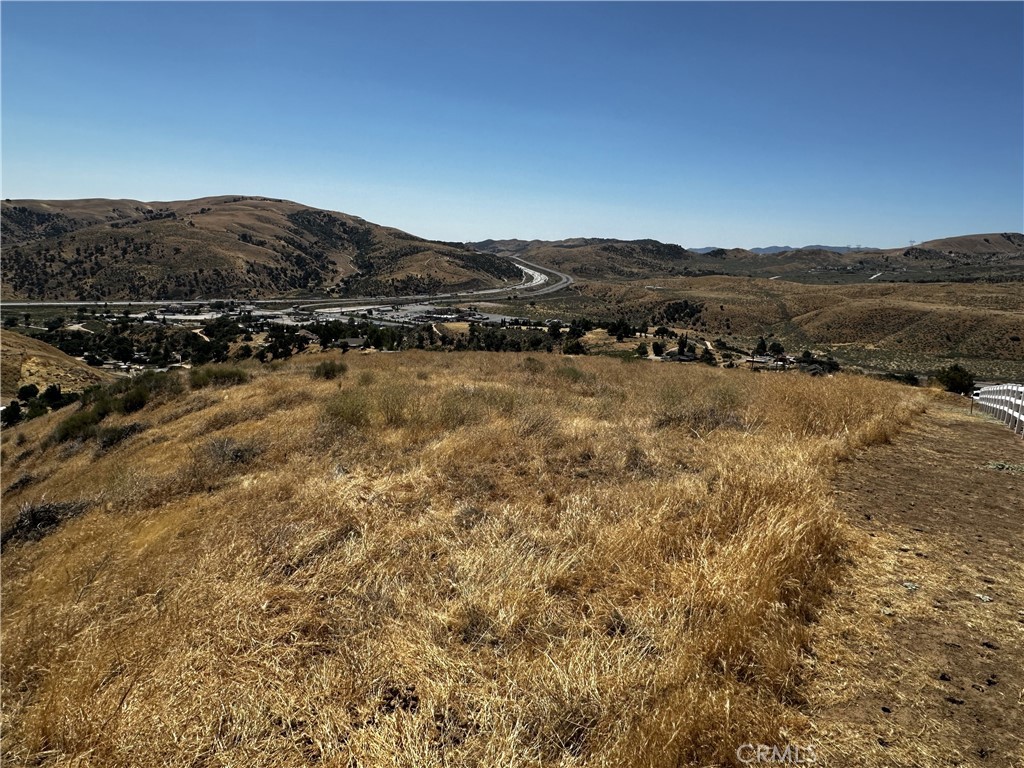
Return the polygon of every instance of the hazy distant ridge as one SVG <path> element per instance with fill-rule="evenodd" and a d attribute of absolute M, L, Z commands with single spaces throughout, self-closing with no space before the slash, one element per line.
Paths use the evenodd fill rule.
<path fill-rule="evenodd" d="M 803 247 L 780 246 L 754 247 L 746 250 L 759 255 L 767 255 L 792 251 L 806 250 L 827 251 L 843 254 L 851 252 L 876 252 L 883 249 L 863 246 L 857 247 L 817 245 L 808 245 Z M 704 254 L 722 249 L 716 246 L 711 247 L 691 248 L 692 252 Z"/>

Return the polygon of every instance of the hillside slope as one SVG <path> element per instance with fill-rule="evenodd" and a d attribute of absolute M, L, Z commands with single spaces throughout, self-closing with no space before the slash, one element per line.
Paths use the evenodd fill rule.
<path fill-rule="evenodd" d="M 680 246 L 652 240 L 627 241 L 593 238 L 575 238 L 560 241 L 489 240 L 468 244 L 482 251 L 504 255 L 520 255 L 532 261 L 561 270 L 582 278 L 593 279 L 608 278 L 635 279 L 665 275 L 684 274 L 698 255 Z"/>
<path fill-rule="evenodd" d="M 998 254 L 1019 255 L 1024 248 L 1024 235 L 1017 233 L 988 233 L 953 237 L 933 240 L 920 243 L 916 247 L 952 254 L 977 255 L 993 255 Z"/>
<path fill-rule="evenodd" d="M 0 401 L 5 404 L 15 397 L 19 387 L 34 384 L 42 391 L 51 384 L 59 385 L 63 392 L 80 392 L 92 385 L 108 382 L 116 378 L 111 373 L 91 367 L 43 342 L 6 329 L 0 332 Z"/>
<path fill-rule="evenodd" d="M 628 241 L 581 238 L 561 241 L 489 240 L 470 244 L 475 248 L 497 254 L 518 255 L 540 264 L 552 266 L 584 279 L 599 280 L 621 280 L 678 276 L 723 275 L 777 278 L 808 283 L 861 282 L 879 278 L 883 281 L 1024 281 L 1024 235 L 1013 233 L 965 236 L 933 241 L 906 248 L 835 251 L 815 246 L 758 253 L 742 249 L 702 249 L 695 251 L 653 240 Z"/>
<path fill-rule="evenodd" d="M 213 197 L 187 201 L 146 203 L 128 200 L 4 201 L 2 207 L 4 254 L 2 274 L 4 298 L 99 300 L 185 299 L 229 297 L 238 299 L 334 293 L 387 295 L 429 292 L 445 288 L 473 288 L 518 283 L 523 273 L 507 261 L 461 245 L 429 241 L 346 214 L 312 208 L 288 201 L 257 197 Z"/>
<path fill-rule="evenodd" d="M 141 409 L 120 415 L 116 401 L 97 431 L 81 420 L 61 429 L 62 412 L 2 433 L 4 478 L 12 478 L 3 507 L 2 600 L 4 763 L 115 768 L 203 763 L 212 765 L 529 766 L 730 764 L 738 744 L 815 738 L 802 704 L 807 675 L 830 658 L 812 652 L 813 622 L 846 570 L 844 523 L 828 497 L 825 467 L 859 447 L 887 441 L 922 407 L 911 389 L 844 375 L 828 379 L 592 358 L 411 352 L 388 355 L 345 355 L 349 371 L 332 382 L 311 376 L 317 357 L 262 367 L 193 379 L 237 384 L 213 389 L 162 384 Z"/>
<path fill-rule="evenodd" d="M 983 379 L 1024 381 L 1024 291 L 1020 283 L 885 283 L 873 281 L 856 284 L 825 285 L 718 275 L 686 278 L 659 278 L 655 287 L 650 280 L 577 282 L 570 293 L 537 299 L 532 309 L 513 302 L 491 304 L 504 312 L 529 311 L 539 318 L 557 317 L 567 322 L 574 318 L 626 318 L 635 323 L 659 325 L 666 308 L 682 301 L 701 308 L 686 326 L 691 332 L 712 340 L 717 338 L 749 351 L 760 336 L 780 340 L 789 351 L 798 355 L 805 349 L 829 350 L 843 363 L 877 370 L 929 372 L 956 363 L 966 366 Z"/>

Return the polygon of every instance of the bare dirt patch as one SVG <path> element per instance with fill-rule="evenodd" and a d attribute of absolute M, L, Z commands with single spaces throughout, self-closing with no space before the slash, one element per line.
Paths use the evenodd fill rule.
<path fill-rule="evenodd" d="M 1024 463 L 1024 443 L 989 417 L 972 415 L 959 399 L 935 405 L 892 444 L 874 447 L 839 467 L 833 481 L 836 501 L 855 526 L 855 552 L 851 579 L 822 619 L 816 647 L 817 676 L 808 692 L 819 755 L 827 765 L 870 766 L 1024 765 L 1024 475 L 1015 469 Z"/>

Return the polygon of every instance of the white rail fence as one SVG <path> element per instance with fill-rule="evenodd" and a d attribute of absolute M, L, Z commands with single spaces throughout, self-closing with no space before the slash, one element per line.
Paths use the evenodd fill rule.
<path fill-rule="evenodd" d="M 1024 384 L 1003 384 L 983 387 L 976 391 L 974 395 L 974 402 L 980 410 L 1000 420 L 1017 434 L 1024 437 Z"/>

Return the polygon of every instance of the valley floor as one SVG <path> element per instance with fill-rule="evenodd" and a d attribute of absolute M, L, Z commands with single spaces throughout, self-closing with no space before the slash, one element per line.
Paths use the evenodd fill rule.
<path fill-rule="evenodd" d="M 989 417 L 968 414 L 962 402 L 933 405 L 889 445 L 874 446 L 839 466 L 833 480 L 835 500 L 855 527 L 859 542 L 851 579 L 847 580 L 834 610 L 822 617 L 816 644 L 819 676 L 808 692 L 819 757 L 829 766 L 883 766 L 1024 765 L 1024 519 L 1024 443 Z"/>

